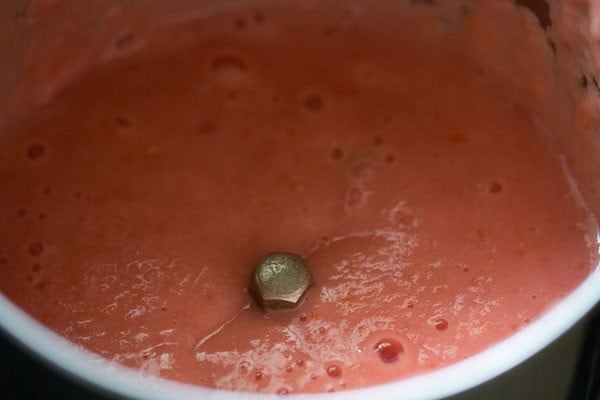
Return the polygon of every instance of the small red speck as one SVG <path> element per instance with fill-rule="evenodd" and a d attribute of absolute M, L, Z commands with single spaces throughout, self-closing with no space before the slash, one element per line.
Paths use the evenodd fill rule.
<path fill-rule="evenodd" d="M 31 256 L 35 257 L 39 256 L 43 253 L 44 249 L 44 247 L 43 243 L 39 242 L 33 242 L 28 248 L 28 252 Z"/>
<path fill-rule="evenodd" d="M 392 339 L 383 339 L 378 341 L 374 348 L 375 351 L 379 356 L 382 361 L 386 363 L 392 363 L 398 361 L 399 357 L 404 351 L 403 345 L 396 340 Z"/>
<path fill-rule="evenodd" d="M 31 160 L 36 160 L 42 157 L 45 153 L 45 146 L 42 144 L 36 143 L 28 146 L 26 152 L 27 157 Z"/>
<path fill-rule="evenodd" d="M 342 375 L 342 369 L 337 365 L 329 365 L 326 369 L 327 374 L 329 377 L 336 378 L 340 378 Z"/>
<path fill-rule="evenodd" d="M 439 318 L 435 320 L 434 323 L 435 328 L 439 331 L 443 331 L 447 329 L 449 324 L 447 320 L 443 318 Z"/>
<path fill-rule="evenodd" d="M 39 290 L 43 290 L 44 288 L 48 283 L 48 282 L 43 280 L 36 284 L 34 287 Z"/>
<path fill-rule="evenodd" d="M 201 134 L 210 134 L 215 132 L 216 130 L 216 125 L 210 122 L 202 122 L 198 127 L 197 131 Z"/>
<path fill-rule="evenodd" d="M 447 138 L 448 142 L 454 145 L 462 144 L 466 142 L 467 142 L 468 138 L 467 135 L 461 132 L 452 132 L 447 135 Z"/>
<path fill-rule="evenodd" d="M 343 157 L 343 153 L 341 149 L 337 147 L 335 148 L 333 148 L 331 152 L 331 156 L 334 161 L 338 161 L 339 160 Z"/>
<path fill-rule="evenodd" d="M 335 28 L 331 27 L 325 27 L 323 31 L 324 36 L 328 37 L 332 37 L 335 33 Z"/>
<path fill-rule="evenodd" d="M 242 30 L 246 28 L 247 24 L 247 22 L 245 18 L 241 17 L 237 18 L 236 18 L 234 22 L 234 26 L 239 30 Z"/>
<path fill-rule="evenodd" d="M 304 99 L 304 104 L 308 111 L 315 112 L 315 113 L 321 111 L 323 107 L 323 100 L 321 96 L 317 95 L 310 95 Z"/>
<path fill-rule="evenodd" d="M 121 32 L 117 37 L 115 40 L 115 44 L 116 48 L 121 49 L 123 49 L 132 45 L 135 40 L 135 35 L 131 32 L 127 31 L 125 32 Z"/>
<path fill-rule="evenodd" d="M 258 24 L 260 24 L 265 21 L 263 20 L 265 19 L 263 14 L 260 12 L 256 12 L 254 15 L 254 21 Z"/>
<path fill-rule="evenodd" d="M 496 182 L 492 182 L 490 185 L 489 189 L 490 193 L 500 193 L 502 190 L 502 186 L 500 183 Z"/>
<path fill-rule="evenodd" d="M 115 116 L 115 121 L 116 125 L 122 128 L 128 128 L 131 126 L 131 122 L 128 118 L 121 116 L 117 116 L 116 118 Z"/>

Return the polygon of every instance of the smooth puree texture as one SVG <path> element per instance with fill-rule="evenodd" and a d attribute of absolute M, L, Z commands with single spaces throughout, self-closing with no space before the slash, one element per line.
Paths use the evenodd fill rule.
<path fill-rule="evenodd" d="M 171 379 L 222 389 L 279 393 L 336 391 L 387 382 L 445 366 L 474 354 L 521 329 L 573 289 L 589 274 L 597 259 L 597 227 L 559 155 L 555 153 L 519 93 L 469 55 L 468 41 L 476 28 L 468 17 L 445 19 L 427 2 L 380 1 L 369 13 L 332 3 L 316 11 L 299 5 L 266 3 L 232 11 L 223 10 L 191 22 L 164 28 L 156 38 L 148 37 L 141 51 L 100 64 L 27 115 L 9 123 L 0 137 L 0 288 L 7 296 L 61 335 L 112 360 Z M 287 251 L 304 256 L 315 282 L 298 310 L 266 314 L 256 305 L 248 290 L 252 269 L 266 252 Z"/>

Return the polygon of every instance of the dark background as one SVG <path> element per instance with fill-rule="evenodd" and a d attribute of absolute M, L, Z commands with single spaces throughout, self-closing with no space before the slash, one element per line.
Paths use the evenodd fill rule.
<path fill-rule="evenodd" d="M 32 400 L 42 399 L 97 400 L 110 400 L 108 396 L 84 387 L 66 378 L 42 364 L 15 346 L 0 334 L 0 399 L 5 400 L 21 399 Z M 569 400 L 600 400 L 600 304 L 591 314 L 588 320 L 588 333 L 581 353 L 579 366 L 575 376 Z"/>

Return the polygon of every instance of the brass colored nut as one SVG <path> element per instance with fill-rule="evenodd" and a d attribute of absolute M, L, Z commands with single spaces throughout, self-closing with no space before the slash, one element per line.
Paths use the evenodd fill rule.
<path fill-rule="evenodd" d="M 252 275 L 252 280 L 251 289 L 258 303 L 265 309 L 295 308 L 300 302 L 307 290 L 312 284 L 312 277 L 308 268 L 301 257 L 290 253 L 278 252 L 274 252 L 266 255 L 255 268 Z"/>

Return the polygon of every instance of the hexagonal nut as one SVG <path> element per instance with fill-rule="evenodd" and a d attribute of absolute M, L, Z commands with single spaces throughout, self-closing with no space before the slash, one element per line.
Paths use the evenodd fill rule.
<path fill-rule="evenodd" d="M 312 277 L 307 266 L 301 257 L 290 253 L 277 252 L 267 254 L 255 268 L 252 275 L 251 289 L 258 303 L 265 309 L 270 309 L 293 308 L 297 307 L 307 290 L 313 283 Z"/>

